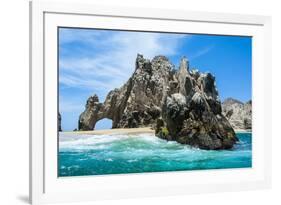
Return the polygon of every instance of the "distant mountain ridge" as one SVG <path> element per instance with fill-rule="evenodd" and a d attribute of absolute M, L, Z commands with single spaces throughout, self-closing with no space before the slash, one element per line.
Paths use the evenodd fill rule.
<path fill-rule="evenodd" d="M 222 112 L 223 114 L 228 120 L 234 129 L 245 130 L 251 130 L 252 128 L 252 102 L 250 99 L 248 102 L 244 103 L 236 99 L 232 98 L 226 98 L 222 104 Z"/>
<path fill-rule="evenodd" d="M 228 105 L 237 103 L 238 104 L 242 104 L 244 103 L 236 99 L 229 97 L 230 98 L 226 98 L 223 102 L 224 104 L 228 104 Z"/>

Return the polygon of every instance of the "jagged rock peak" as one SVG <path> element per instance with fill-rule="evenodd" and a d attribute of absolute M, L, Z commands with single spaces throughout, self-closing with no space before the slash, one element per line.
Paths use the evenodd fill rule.
<path fill-rule="evenodd" d="M 136 63 L 135 69 L 138 70 L 136 69 L 141 69 L 149 71 L 151 70 L 151 64 L 150 60 L 144 58 L 143 55 L 139 54 L 137 54 Z"/>
<path fill-rule="evenodd" d="M 86 107 L 93 106 L 94 104 L 99 102 L 99 99 L 97 95 L 95 93 L 94 95 L 89 97 L 86 104 Z"/>
<path fill-rule="evenodd" d="M 189 71 L 189 63 L 188 59 L 184 56 L 183 56 L 180 61 L 179 72 L 182 73 L 180 72 L 188 73 Z"/>
<path fill-rule="evenodd" d="M 200 86 L 200 89 L 205 93 L 208 98 L 212 98 L 218 101 L 220 101 L 217 89 L 216 87 L 215 76 L 214 77 L 211 73 L 207 72 L 208 73 L 202 73 L 197 80 Z"/>
<path fill-rule="evenodd" d="M 167 61 L 168 63 L 169 60 L 166 56 L 160 55 L 156 56 L 152 59 L 152 62 L 156 62 Z"/>

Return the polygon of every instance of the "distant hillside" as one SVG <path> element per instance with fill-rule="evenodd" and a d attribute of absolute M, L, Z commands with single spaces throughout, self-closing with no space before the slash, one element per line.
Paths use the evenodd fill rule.
<path fill-rule="evenodd" d="M 238 104 L 242 104 L 244 103 L 236 99 L 232 98 L 229 98 L 225 99 L 226 100 L 222 103 L 226 105 Z"/>
<path fill-rule="evenodd" d="M 252 130 L 252 102 L 251 100 L 245 103 L 242 102 L 238 100 L 231 98 L 227 98 L 222 104 L 222 111 L 223 115 L 227 118 L 234 129 Z"/>

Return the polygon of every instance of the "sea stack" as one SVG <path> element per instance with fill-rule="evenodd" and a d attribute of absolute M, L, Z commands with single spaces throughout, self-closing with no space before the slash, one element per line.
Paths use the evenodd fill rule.
<path fill-rule="evenodd" d="M 104 118 L 110 118 L 113 122 L 113 128 L 125 128 L 150 127 L 154 128 L 156 136 L 167 140 L 171 140 L 203 149 L 230 149 L 235 143 L 238 140 L 232 127 L 225 116 L 222 113 L 222 109 L 215 83 L 215 77 L 210 73 L 201 73 L 197 70 L 190 70 L 189 66 L 189 62 L 186 57 L 182 58 L 178 69 L 164 56 L 156 56 L 151 60 L 145 59 L 142 55 L 138 54 L 136 59 L 135 70 L 133 74 L 126 83 L 121 88 L 110 91 L 103 103 L 99 102 L 98 95 L 92 95 L 87 101 L 85 111 L 80 115 L 78 124 L 79 130 L 93 130 L 95 126 L 96 122 Z"/>

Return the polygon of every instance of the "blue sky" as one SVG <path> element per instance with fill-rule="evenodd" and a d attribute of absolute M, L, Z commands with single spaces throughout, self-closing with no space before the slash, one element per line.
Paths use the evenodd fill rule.
<path fill-rule="evenodd" d="M 132 74 L 135 68 L 135 59 L 138 53 L 143 54 L 145 58 L 152 58 L 157 55 L 165 55 L 177 68 L 181 57 L 185 56 L 189 59 L 190 67 L 197 69 L 202 72 L 210 72 L 215 75 L 217 87 L 222 101 L 228 97 L 232 97 L 244 102 L 251 99 L 252 45 L 252 39 L 248 37 L 187 34 L 156 33 L 142 32 L 116 31 L 105 30 L 86 29 L 59 28 L 59 110 L 62 116 L 62 130 L 72 130 L 77 128 L 79 115 L 84 109 L 86 101 L 90 95 L 97 94 L 102 102 L 109 91 L 124 84 Z M 104 120 L 96 124 L 96 129 L 102 129 L 109 128 L 112 123 L 108 120 Z"/>

